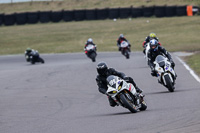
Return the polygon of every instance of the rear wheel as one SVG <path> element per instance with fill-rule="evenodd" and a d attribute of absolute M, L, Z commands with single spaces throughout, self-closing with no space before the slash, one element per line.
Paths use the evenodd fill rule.
<path fill-rule="evenodd" d="M 120 97 L 121 101 L 125 107 L 129 109 L 132 113 L 136 113 L 137 112 L 137 108 L 136 107 L 129 98 L 126 98 L 128 97 L 123 94 L 121 94 Z"/>
<path fill-rule="evenodd" d="M 167 87 L 170 92 L 174 92 L 174 88 L 175 89 L 173 85 L 169 76 L 170 75 L 166 75 L 164 76 L 166 83 Z"/>

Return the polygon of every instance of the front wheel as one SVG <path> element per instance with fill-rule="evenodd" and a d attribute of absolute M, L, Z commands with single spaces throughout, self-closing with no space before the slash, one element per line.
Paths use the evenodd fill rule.
<path fill-rule="evenodd" d="M 136 113 L 137 112 L 137 108 L 136 107 L 132 102 L 132 100 L 131 102 L 129 98 L 128 98 L 123 94 L 121 94 L 120 97 L 121 101 L 125 107 L 129 109 L 132 113 Z"/>
<path fill-rule="evenodd" d="M 170 75 L 166 75 L 164 76 L 166 83 L 166 85 L 168 89 L 170 92 L 174 92 L 174 87 L 169 76 Z"/>
<path fill-rule="evenodd" d="M 94 52 L 92 53 L 91 53 L 90 57 L 93 63 L 94 62 L 96 61 L 96 53 Z"/>
<path fill-rule="evenodd" d="M 40 57 L 40 62 L 43 63 L 45 63 L 45 61 L 41 58 Z"/>

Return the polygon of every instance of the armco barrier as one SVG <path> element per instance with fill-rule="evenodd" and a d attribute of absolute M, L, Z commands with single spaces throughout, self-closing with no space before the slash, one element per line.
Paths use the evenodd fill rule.
<path fill-rule="evenodd" d="M 27 23 L 27 13 L 17 13 L 15 14 L 16 24 L 21 25 L 22 25 Z"/>
<path fill-rule="evenodd" d="M 108 11 L 108 18 L 110 19 L 119 18 L 119 8 L 110 8 Z"/>
<path fill-rule="evenodd" d="M 63 16 L 63 11 L 53 11 L 55 12 L 51 12 L 51 21 L 54 22 L 58 22 L 62 20 Z"/>
<path fill-rule="evenodd" d="M 85 11 L 85 19 L 88 20 L 96 20 L 96 9 L 89 9 Z"/>
<path fill-rule="evenodd" d="M 127 18 L 131 16 L 131 9 L 133 8 L 119 8 L 119 17 L 122 18 Z"/>
<path fill-rule="evenodd" d="M 106 8 L 104 9 L 98 9 L 96 10 L 97 14 L 97 18 L 98 20 L 107 19 L 108 17 L 108 9 Z"/>
<path fill-rule="evenodd" d="M 39 21 L 39 17 L 38 12 L 31 12 L 27 13 L 27 23 L 32 24 L 37 23 Z"/>
<path fill-rule="evenodd" d="M 169 17 L 176 16 L 176 6 L 166 6 L 165 11 L 166 17 Z"/>
<path fill-rule="evenodd" d="M 166 16 L 165 13 L 166 6 L 155 6 L 154 11 L 155 16 L 158 17 L 165 17 Z"/>
<path fill-rule="evenodd" d="M 14 14 L 10 14 L 8 15 L 4 15 L 4 24 L 7 26 L 14 25 L 16 21 L 15 20 L 15 15 Z"/>
<path fill-rule="evenodd" d="M 143 16 L 143 12 L 142 7 L 137 7 L 139 8 L 132 8 L 131 15 L 133 18 L 140 17 L 141 17 Z"/>
<path fill-rule="evenodd" d="M 67 22 L 68 21 L 73 21 L 74 19 L 74 11 L 63 11 L 63 20 Z"/>
<path fill-rule="evenodd" d="M 152 7 L 145 7 L 141 8 L 143 9 L 143 16 L 146 17 L 150 17 L 154 15 L 154 6 Z"/>
<path fill-rule="evenodd" d="M 4 14 L 0 14 L 0 24 L 1 26 L 4 22 L 3 23 Z"/>
<path fill-rule="evenodd" d="M 41 11 L 43 12 L 39 12 L 39 21 L 42 23 L 47 23 L 51 21 L 51 11 Z"/>
<path fill-rule="evenodd" d="M 76 21 L 80 21 L 85 20 L 85 10 L 74 10 L 74 20 Z"/>
<path fill-rule="evenodd" d="M 185 6 L 177 6 L 176 9 L 176 15 L 179 16 L 186 16 L 187 14 L 187 7 Z"/>

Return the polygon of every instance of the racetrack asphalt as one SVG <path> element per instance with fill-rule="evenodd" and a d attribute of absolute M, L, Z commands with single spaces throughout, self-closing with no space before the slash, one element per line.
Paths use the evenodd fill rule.
<path fill-rule="evenodd" d="M 200 83 L 195 80 L 175 56 L 172 52 L 173 58 L 176 64 L 175 69 L 178 76 L 176 81 L 175 92 L 171 93 L 163 86 L 157 82 L 157 78 L 151 76 L 150 71 L 142 52 L 132 52 L 130 59 L 127 59 L 118 52 L 99 52 L 97 56 L 97 61 L 94 63 L 82 53 L 52 54 L 41 54 L 41 57 L 45 60 L 45 64 L 38 63 L 33 65 L 25 61 L 24 55 L 18 55 L 0 56 L 0 132 L 3 133 L 184 133 L 200 133 Z M 127 76 L 131 76 L 139 87 L 144 90 L 145 98 L 147 105 L 147 110 L 136 113 L 130 113 L 130 111 L 120 106 L 114 107 L 110 107 L 106 96 L 98 92 L 95 79 L 97 74 L 96 69 L 96 64 L 101 61 L 105 61 L 109 67 L 112 67 L 119 71 L 124 72 Z"/>

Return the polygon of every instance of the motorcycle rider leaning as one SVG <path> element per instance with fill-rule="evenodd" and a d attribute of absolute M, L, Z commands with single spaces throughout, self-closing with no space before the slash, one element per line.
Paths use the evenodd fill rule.
<path fill-rule="evenodd" d="M 94 45 L 95 47 L 95 52 L 96 50 L 96 44 L 93 43 L 93 39 L 91 38 L 89 38 L 86 43 L 84 48 L 85 52 L 86 55 L 87 53 L 86 47 L 89 45 Z"/>
<path fill-rule="evenodd" d="M 157 43 L 159 42 L 155 39 L 154 39 L 150 41 L 150 49 L 147 56 L 148 56 L 148 65 L 150 66 L 151 70 L 151 75 L 153 76 L 157 76 L 156 73 L 155 68 L 155 64 L 153 63 L 155 60 L 155 59 L 158 55 L 162 55 L 166 56 L 169 60 L 171 64 L 173 69 L 174 69 L 175 65 L 174 61 L 172 59 L 171 54 L 170 56 L 169 52 L 166 51 L 165 48 L 164 48 Z"/>
<path fill-rule="evenodd" d="M 107 85 L 107 81 L 106 80 L 108 76 L 113 75 L 118 76 L 126 81 L 126 82 L 131 83 L 133 84 L 136 89 L 136 90 L 138 93 L 142 93 L 142 90 L 137 87 L 135 83 L 131 77 L 127 77 L 124 73 L 116 71 L 114 68 L 108 68 L 106 64 L 107 63 L 101 62 L 99 64 L 98 62 L 97 68 L 98 76 L 97 74 L 96 80 L 98 87 L 99 92 L 104 93 L 102 94 L 106 94 L 107 89 L 108 89 Z M 109 96 L 108 95 L 108 99 L 111 107 L 112 106 L 113 107 L 117 105 L 115 101 Z"/>
<path fill-rule="evenodd" d="M 126 41 L 127 42 L 129 47 L 129 52 L 130 50 L 131 44 L 129 42 L 124 36 L 123 34 L 120 34 L 119 38 L 117 40 L 117 45 L 119 49 L 120 52 L 121 50 L 121 49 L 120 45 L 122 41 Z"/>

